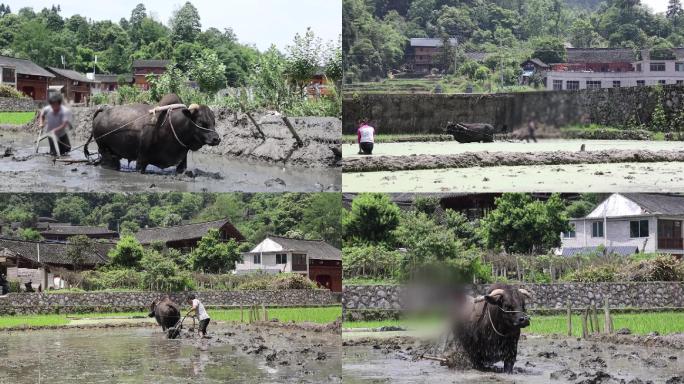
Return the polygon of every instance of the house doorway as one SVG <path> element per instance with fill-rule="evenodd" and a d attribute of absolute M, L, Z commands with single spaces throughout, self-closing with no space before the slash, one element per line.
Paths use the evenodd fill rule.
<path fill-rule="evenodd" d="M 678 220 L 658 220 L 658 249 L 663 249 L 680 250 L 684 249 L 684 245 L 682 233 L 682 221 Z"/>
<path fill-rule="evenodd" d="M 320 286 L 330 290 L 332 289 L 332 279 L 330 275 L 317 275 L 315 279 L 315 280 Z"/>

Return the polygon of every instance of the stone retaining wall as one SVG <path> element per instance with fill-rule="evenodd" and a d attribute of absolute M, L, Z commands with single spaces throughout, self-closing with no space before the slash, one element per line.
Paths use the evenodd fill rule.
<path fill-rule="evenodd" d="M 0 97 L 0 112 L 22 112 L 35 111 L 39 108 L 40 104 L 32 100 L 27 98 L 19 99 L 12 98 Z"/>
<path fill-rule="evenodd" d="M 525 126 L 530 118 L 534 118 L 543 125 L 559 127 L 583 123 L 592 123 L 623 127 L 631 120 L 649 124 L 656 106 L 660 100 L 668 119 L 680 114 L 679 110 L 684 104 L 684 86 L 668 85 L 661 87 L 638 87 L 572 91 L 550 91 L 490 94 L 348 94 L 343 101 L 343 133 L 348 134 L 355 133 L 357 121 L 361 118 L 369 118 L 380 134 L 401 134 L 440 133 L 449 121 L 472 123 L 490 123 L 503 133 Z"/>
<path fill-rule="evenodd" d="M 93 292 L 89 293 L 12 293 L 0 299 L 0 315 L 5 314 L 64 313 L 91 312 L 132 311 L 147 310 L 152 301 L 167 294 L 156 292 Z M 285 307 L 290 306 L 322 306 L 339 304 L 341 296 L 327 290 L 282 290 L 280 291 L 204 291 L 195 293 L 207 307 L 229 307 L 246 306 L 252 304 L 263 304 L 269 306 Z M 169 293 L 170 298 L 179 304 L 189 293 Z"/>
<path fill-rule="evenodd" d="M 608 296 L 610 308 L 660 308 L 664 307 L 677 308 L 684 308 L 684 283 L 678 282 L 656 282 L 630 283 L 570 283 L 548 284 L 523 284 L 519 286 L 528 290 L 533 293 L 533 298 L 528 303 L 528 308 L 536 310 L 559 309 L 566 308 L 568 299 L 573 308 L 585 308 L 592 304 L 603 306 L 604 298 Z M 345 286 L 342 300 L 343 310 L 376 310 L 399 311 L 403 309 L 403 298 L 405 288 L 401 286 Z M 488 289 L 489 285 L 478 285 L 473 287 L 474 294 L 484 294 Z"/>

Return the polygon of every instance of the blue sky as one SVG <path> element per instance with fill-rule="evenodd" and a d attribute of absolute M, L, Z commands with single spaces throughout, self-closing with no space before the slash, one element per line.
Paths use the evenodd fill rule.
<path fill-rule="evenodd" d="M 203 30 L 212 27 L 222 30 L 228 27 L 232 28 L 242 43 L 253 44 L 263 51 L 273 44 L 282 50 L 290 44 L 295 34 L 305 32 L 307 27 L 311 27 L 317 35 L 326 40 L 337 40 L 341 32 L 341 0 L 192 0 L 191 2 L 199 11 Z M 37 11 L 52 4 L 61 4 L 62 16 L 77 14 L 96 20 L 119 20 L 123 17 L 129 18 L 132 10 L 138 3 L 143 3 L 156 19 L 167 25 L 173 11 L 186 2 L 182 0 L 121 0 L 111 1 L 57 0 L 53 1 L 35 0 L 3 0 L 14 12 L 23 7 L 32 7 Z"/>

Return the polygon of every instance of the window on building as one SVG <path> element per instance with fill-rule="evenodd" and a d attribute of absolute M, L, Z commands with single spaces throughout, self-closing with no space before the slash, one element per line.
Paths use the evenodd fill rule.
<path fill-rule="evenodd" d="M 592 225 L 592 237 L 596 238 L 599 237 L 604 237 L 604 227 L 603 222 L 593 222 Z"/>
<path fill-rule="evenodd" d="M 292 254 L 292 270 L 295 271 L 306 271 L 307 269 L 307 258 L 305 254 Z"/>
<path fill-rule="evenodd" d="M 563 81 L 561 80 L 553 80 L 553 90 L 562 90 L 563 88 Z"/>
<path fill-rule="evenodd" d="M 15 69 L 13 68 L 3 68 L 2 71 L 2 82 L 5 83 L 14 83 L 15 81 Z"/>
<path fill-rule="evenodd" d="M 613 81 L 613 88 L 620 88 L 621 86 L 621 81 Z"/>
<path fill-rule="evenodd" d="M 636 65 L 636 71 L 641 72 L 642 70 L 642 64 L 640 63 Z"/>
<path fill-rule="evenodd" d="M 641 238 L 649 236 L 649 220 L 636 220 L 634 221 L 630 221 L 630 238 Z"/>
<path fill-rule="evenodd" d="M 571 229 L 565 232 L 563 232 L 563 237 L 566 238 L 575 238 L 576 236 L 576 228 L 574 223 L 571 223 L 570 225 Z"/>
<path fill-rule="evenodd" d="M 253 256 L 253 264 L 261 264 L 261 254 L 256 254 L 254 255 Z"/>
<path fill-rule="evenodd" d="M 684 72 L 684 62 L 679 62 L 675 63 L 675 71 L 680 72 Z"/>
<path fill-rule="evenodd" d="M 287 254 L 276 254 L 276 264 L 287 264 Z"/>
<path fill-rule="evenodd" d="M 682 85 L 684 84 L 684 80 L 677 80 L 676 83 L 678 85 Z"/>
<path fill-rule="evenodd" d="M 666 80 L 660 80 L 659 79 L 658 84 L 662 85 L 666 85 Z"/>
<path fill-rule="evenodd" d="M 637 86 L 645 86 L 645 80 L 637 80 Z"/>
<path fill-rule="evenodd" d="M 589 89 L 601 89 L 602 85 L 601 81 L 587 81 L 586 84 L 586 88 Z"/>
<path fill-rule="evenodd" d="M 653 72 L 663 72 L 666 70 L 666 66 L 665 63 L 651 63 L 650 66 L 650 71 Z"/>
<path fill-rule="evenodd" d="M 567 81 L 566 84 L 566 90 L 579 90 L 580 88 L 580 82 L 578 81 Z"/>

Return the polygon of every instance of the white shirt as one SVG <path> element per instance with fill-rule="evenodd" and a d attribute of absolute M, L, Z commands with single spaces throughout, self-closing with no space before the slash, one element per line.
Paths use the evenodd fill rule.
<path fill-rule="evenodd" d="M 193 308 L 194 309 L 199 320 L 203 320 L 208 319 L 210 318 L 203 305 L 198 299 L 194 299 L 192 302 Z"/>
<path fill-rule="evenodd" d="M 358 132 L 359 138 L 359 142 L 362 143 L 374 143 L 374 128 L 368 125 L 364 125 L 358 129 L 359 133 Z"/>

